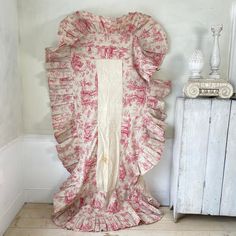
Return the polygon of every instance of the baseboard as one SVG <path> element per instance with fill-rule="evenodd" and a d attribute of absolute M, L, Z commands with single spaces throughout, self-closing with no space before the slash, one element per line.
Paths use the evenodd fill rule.
<path fill-rule="evenodd" d="M 24 198 L 23 190 L 22 192 L 18 194 L 18 195 L 12 203 L 8 206 L 6 211 L 2 214 L 0 216 L 0 223 L 1 221 L 0 228 L 0 236 L 2 236 L 11 223 L 13 219 L 14 219 L 16 215 L 22 207 L 25 201 Z"/>
<path fill-rule="evenodd" d="M 22 139 L 22 137 L 20 136 L 12 140 L 6 144 L 4 146 L 0 147 L 0 153 L 1 153 L 6 150 L 10 148 L 14 145 L 15 145 L 21 141 Z"/>
<path fill-rule="evenodd" d="M 43 189 L 37 188 L 39 189 L 25 189 L 24 192 L 24 200 L 25 202 L 34 203 L 52 203 L 53 201 L 53 196 L 56 191 L 55 189 Z M 161 204 L 163 206 L 169 206 L 169 200 L 167 197 L 169 193 L 168 191 L 152 191 L 152 196 L 156 198 Z"/>

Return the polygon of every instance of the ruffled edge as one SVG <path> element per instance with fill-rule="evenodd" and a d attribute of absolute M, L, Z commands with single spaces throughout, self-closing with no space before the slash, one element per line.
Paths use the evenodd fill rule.
<path fill-rule="evenodd" d="M 131 34 L 134 36 L 133 47 L 133 62 L 134 66 L 142 78 L 149 81 L 154 72 L 158 70 L 168 50 L 167 36 L 161 25 L 154 20 L 151 16 L 138 12 L 132 12 L 117 18 L 115 18 L 100 16 L 84 11 L 77 11 L 61 21 L 58 32 L 59 38 L 59 47 L 66 45 L 72 46 L 78 42 L 87 35 L 97 33 L 110 34 L 114 33 L 125 34 Z"/>
<path fill-rule="evenodd" d="M 90 13 L 85 13 L 78 12 L 74 14 L 88 15 L 88 19 L 93 19 L 94 16 L 97 20 L 99 29 L 105 29 L 105 31 L 98 31 L 97 27 L 90 25 L 90 29 L 96 30 L 94 32 L 99 32 L 110 33 L 115 32 L 126 33 L 128 29 L 130 33 L 136 33 L 136 40 L 134 40 L 134 51 L 133 56 L 134 60 L 134 64 L 140 76 L 148 82 L 150 86 L 150 94 L 147 99 L 148 103 L 147 108 L 141 116 L 142 122 L 147 124 L 147 129 L 148 133 L 151 137 L 151 143 L 145 147 L 146 153 L 138 159 L 139 170 L 141 174 L 145 173 L 158 163 L 163 150 L 164 140 L 164 132 L 161 136 L 161 140 L 157 140 L 157 135 L 152 133 L 154 129 L 152 128 L 156 125 L 158 129 L 164 129 L 164 114 L 163 109 L 154 109 L 152 103 L 152 95 L 154 87 L 158 91 L 159 87 L 164 89 L 156 94 L 154 100 L 159 103 L 168 93 L 169 87 L 169 83 L 157 80 L 149 80 L 152 75 L 160 65 L 167 50 L 167 44 L 164 30 L 163 35 L 162 45 L 151 36 L 152 42 L 142 41 L 142 34 L 145 24 L 151 25 L 156 24 L 154 31 L 160 29 L 158 24 L 153 21 L 150 16 L 145 15 L 141 13 L 130 13 L 126 16 L 114 19 L 97 16 Z M 52 108 L 53 124 L 56 139 L 59 144 L 58 149 L 59 156 L 63 163 L 65 151 L 60 150 L 60 146 L 66 147 L 70 143 L 75 141 L 76 135 L 76 131 L 74 121 L 74 112 L 75 106 L 72 86 L 74 76 L 70 61 L 70 54 L 71 46 L 88 33 L 94 33 L 86 31 L 88 23 L 79 17 L 79 27 L 70 23 L 75 21 L 72 16 L 69 16 L 61 22 L 60 29 L 59 28 L 60 42 L 59 46 L 55 49 L 50 48 L 46 49 L 46 67 L 48 72 L 50 96 L 51 104 Z M 127 219 L 118 213 L 118 219 L 125 220 L 117 229 L 111 226 L 105 226 L 104 222 L 105 218 L 101 218 L 101 223 L 98 219 L 98 226 L 91 231 L 111 230 L 115 230 L 129 227 L 137 225 L 142 221 L 145 223 L 152 223 L 161 218 L 158 213 L 155 219 L 149 220 L 143 220 L 146 214 L 139 214 L 139 218 L 136 218 L 137 212 L 134 210 L 132 214 L 132 219 Z M 72 172 L 74 166 L 78 160 L 75 163 L 73 158 L 66 160 L 69 162 L 64 164 L 68 171 Z M 57 215 L 55 215 L 54 222 L 62 227 L 73 229 L 71 226 L 64 226 L 55 220 Z M 144 200 L 145 209 L 149 209 L 149 201 Z M 61 210 L 67 213 L 67 209 L 62 208 L 57 214 L 61 214 Z M 84 221 L 81 221 L 81 227 L 83 228 Z M 79 230 L 86 231 L 90 231 L 85 228 Z M 156 152 L 156 147 L 160 148 L 158 152 Z M 142 158 L 146 160 L 142 164 Z M 131 206 L 130 211 L 133 209 L 134 205 Z M 146 165 L 147 159 L 150 164 Z M 135 61 L 140 61 L 139 65 Z M 155 86 L 151 87 L 154 82 Z M 134 25 L 130 24 L 134 21 Z M 67 31 L 63 31 L 66 27 Z"/>
<path fill-rule="evenodd" d="M 166 34 L 162 27 L 149 16 L 138 12 L 131 13 L 117 18 L 98 16 L 89 12 L 83 11 L 78 11 L 61 20 L 58 33 L 60 37 L 58 48 L 54 49 L 46 48 L 46 67 L 48 71 L 49 89 L 51 104 L 53 125 L 55 133 L 55 137 L 59 144 L 58 149 L 59 157 L 67 169 L 70 173 L 76 163 L 73 160 L 74 153 L 69 153 L 72 158 L 66 160 L 60 146 L 68 147 L 67 142 L 71 143 L 75 142 L 76 133 L 73 110 L 75 107 L 73 92 L 73 70 L 71 67 L 71 49 L 73 45 L 88 34 L 99 33 L 115 33 L 126 34 L 127 32 L 134 35 L 133 46 L 133 63 L 138 73 L 149 85 L 149 92 L 147 95 L 147 100 L 146 107 L 140 117 L 142 123 L 146 125 L 146 135 L 150 136 L 151 143 L 143 145 L 142 149 L 146 152 L 140 155 L 140 160 L 138 168 L 140 173 L 143 174 L 157 164 L 163 151 L 164 141 L 164 123 L 165 115 L 163 98 L 168 95 L 170 88 L 170 82 L 155 79 L 150 79 L 154 72 L 159 68 L 168 49 Z"/>
<path fill-rule="evenodd" d="M 165 131 L 166 125 L 165 120 L 166 116 L 165 111 L 165 103 L 163 99 L 169 94 L 171 85 L 169 81 L 151 80 L 149 83 L 149 90 L 147 94 L 145 107 L 142 109 L 140 114 L 135 118 L 134 122 L 132 139 L 131 140 L 133 148 L 133 153 L 128 153 L 127 160 L 129 163 L 129 167 L 136 176 L 143 175 L 156 166 L 161 159 L 162 155 L 164 151 L 165 139 Z"/>
<path fill-rule="evenodd" d="M 165 40 L 166 38 L 165 33 L 162 28 L 158 23 L 153 20 L 151 16 L 138 12 L 130 12 L 127 14 L 116 18 L 101 16 L 85 11 L 77 11 L 64 18 L 61 22 L 59 27 L 58 34 L 60 38 L 60 45 L 72 45 L 80 39 L 89 34 L 98 33 L 110 34 L 115 33 L 125 34 L 130 33 L 142 39 L 146 38 L 146 36 L 151 30 L 155 30 L 156 32 L 160 32 Z M 141 44 L 144 49 L 148 51 L 149 46 L 144 39 L 144 42 L 143 40 Z M 154 31 L 153 33 L 149 36 L 153 36 Z M 155 38 L 152 39 L 155 40 Z"/>
<path fill-rule="evenodd" d="M 54 135 L 57 142 L 58 143 L 57 148 L 59 157 L 66 168 L 70 173 L 73 169 L 73 163 L 64 155 L 66 154 L 75 154 L 64 148 L 67 151 L 65 153 L 62 151 L 62 147 L 68 147 L 67 143 L 72 143 L 76 141 L 75 138 L 77 138 L 76 125 L 74 120 L 76 106 L 74 92 L 74 75 L 73 71 L 71 67 L 70 58 L 70 47 L 61 47 L 56 50 L 53 50 L 49 48 L 46 49 L 46 62 L 45 66 L 47 71 L 48 84 L 49 90 L 49 95 L 51 108 L 52 124 L 54 131 Z"/>
<path fill-rule="evenodd" d="M 110 231 L 114 231 L 131 227 L 137 226 L 143 223 L 146 224 L 150 224 L 160 220 L 162 217 L 162 212 L 157 208 L 161 205 L 148 194 L 147 194 L 142 186 L 138 185 L 129 190 L 129 192 L 126 200 L 121 200 L 122 205 L 119 210 L 116 211 L 117 203 L 120 200 L 115 190 L 108 202 L 109 202 L 108 206 L 104 208 L 92 203 L 92 206 L 88 205 L 82 205 L 79 198 L 77 208 L 73 205 L 66 210 L 62 212 L 55 213 L 53 216 L 53 220 L 56 225 L 63 228 L 76 231 L 93 232 Z M 100 199 L 106 206 L 107 199 L 105 199 L 105 195 L 99 192 L 94 196 L 94 200 L 99 194 Z M 78 208 L 80 210 L 74 210 Z"/>

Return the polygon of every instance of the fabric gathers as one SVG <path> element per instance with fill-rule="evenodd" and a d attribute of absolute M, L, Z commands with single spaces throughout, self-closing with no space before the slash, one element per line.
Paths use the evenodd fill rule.
<path fill-rule="evenodd" d="M 170 88 L 170 82 L 152 78 L 155 71 L 159 69 L 161 64 L 168 49 L 166 35 L 161 26 L 149 16 L 138 12 L 128 14 L 118 18 L 112 18 L 99 16 L 83 11 L 78 11 L 68 16 L 60 23 L 58 48 L 46 48 L 46 65 L 52 114 L 52 121 L 55 137 L 58 143 L 56 147 L 60 159 L 70 175 L 54 196 L 54 207 L 53 220 L 58 226 L 75 231 L 109 231 L 127 228 L 143 223 L 148 224 L 160 220 L 161 216 L 158 203 L 146 189 L 142 176 L 159 162 L 163 151 L 165 139 L 165 126 L 164 98 L 168 95 Z"/>

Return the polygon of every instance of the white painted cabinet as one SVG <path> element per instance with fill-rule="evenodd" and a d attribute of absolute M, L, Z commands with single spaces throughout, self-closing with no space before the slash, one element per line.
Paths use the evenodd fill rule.
<path fill-rule="evenodd" d="M 173 207 L 174 217 L 176 221 L 180 214 L 202 214 L 217 215 L 236 216 L 236 101 L 232 100 L 208 99 L 198 99 L 178 98 L 176 103 L 175 124 L 175 134 L 173 150 L 173 154 L 170 202 L 170 206 Z"/>

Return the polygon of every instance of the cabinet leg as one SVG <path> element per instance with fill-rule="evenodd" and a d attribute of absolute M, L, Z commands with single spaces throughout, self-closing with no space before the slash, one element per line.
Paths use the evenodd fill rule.
<path fill-rule="evenodd" d="M 180 218 L 183 217 L 183 214 L 179 213 L 176 213 L 174 216 L 174 222 L 177 223 Z"/>
<path fill-rule="evenodd" d="M 174 207 L 173 212 L 174 222 L 177 223 L 180 218 L 183 217 L 183 214 L 179 213 L 177 213 L 175 208 Z"/>

